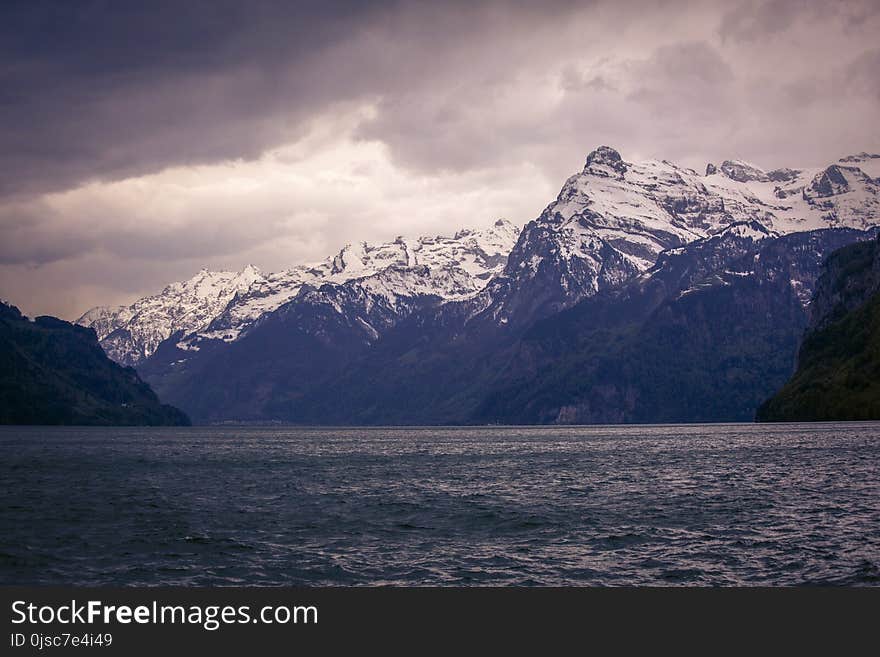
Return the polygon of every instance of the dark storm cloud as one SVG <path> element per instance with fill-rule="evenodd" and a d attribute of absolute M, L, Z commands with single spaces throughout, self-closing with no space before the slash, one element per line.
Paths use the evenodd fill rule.
<path fill-rule="evenodd" d="M 533 218 L 595 145 L 612 144 L 628 159 L 663 158 L 701 169 L 707 161 L 741 157 L 765 166 L 823 166 L 847 153 L 880 150 L 875 118 L 880 112 L 880 3 L 870 0 L 825 3 L 811 0 L 648 0 L 437 2 L 102 1 L 52 2 L 6 0 L 0 14 L 0 295 L 32 298 L 39 311 L 72 315 L 91 304 L 125 301 L 205 266 L 239 268 L 248 262 L 272 269 L 321 258 L 348 241 L 447 231 L 505 216 L 521 224 Z"/>
<path fill-rule="evenodd" d="M 0 32 L 0 195 L 62 189 L 89 179 L 119 179 L 177 164 L 195 164 L 231 158 L 254 158 L 267 148 L 302 135 L 302 122 L 336 102 L 384 94 L 430 76 L 448 65 L 462 41 L 478 36 L 487 23 L 493 24 L 495 35 L 533 15 L 546 21 L 571 3 L 389 3 L 349 1 L 271 2 L 266 1 L 108 2 L 15 2 L 4 6 Z"/>
<path fill-rule="evenodd" d="M 296 131 L 296 121 L 327 98 L 328 89 L 316 76 L 291 79 L 289 62 L 318 62 L 325 45 L 345 39 L 353 30 L 369 24 L 380 5 L 360 2 L 232 2 L 228 0 L 168 2 L 5 2 L 0 29 L 0 194 L 62 188 L 88 178 L 129 176 L 174 164 L 253 156 Z M 283 111 L 287 121 L 269 121 Z"/>
<path fill-rule="evenodd" d="M 734 76 L 724 54 L 706 40 L 716 32 L 725 41 L 752 41 L 783 32 L 797 22 L 824 21 L 832 27 L 843 18 L 871 14 L 873 2 L 834 3 L 832 8 L 807 0 L 746 1 L 735 5 L 679 2 L 554 2 L 414 3 L 218 1 L 164 2 L 14 2 L 4 4 L 0 39 L 0 197 L 69 188 L 87 180 L 113 180 L 156 171 L 169 166 L 255 158 L 270 147 L 301 137 L 310 118 L 332 110 L 335 104 L 374 98 L 380 111 L 357 132 L 360 138 L 386 141 L 398 163 L 426 171 L 466 169 L 494 164 L 508 151 L 529 146 L 538 151 L 558 126 L 541 124 L 556 117 L 522 109 L 529 101 L 512 89 L 521 73 L 543 69 L 552 76 L 554 64 L 583 53 L 599 62 L 587 80 L 578 72 L 561 75 L 561 86 L 569 92 L 591 92 L 606 102 L 608 90 L 619 89 L 618 98 L 652 104 L 655 110 L 706 114 L 726 99 L 717 94 Z M 646 60 L 636 28 L 656 24 L 659 39 L 668 25 L 682 41 L 659 46 Z M 632 63 L 633 84 L 613 78 L 602 64 Z M 870 68 L 853 69 L 853 83 L 871 90 Z M 708 9 L 718 17 L 702 25 L 694 18 Z M 784 84 L 797 88 L 799 81 L 785 78 Z"/>

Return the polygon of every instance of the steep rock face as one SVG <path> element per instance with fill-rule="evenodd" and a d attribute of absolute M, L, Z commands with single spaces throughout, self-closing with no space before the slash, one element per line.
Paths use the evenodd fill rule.
<path fill-rule="evenodd" d="M 757 416 L 758 421 L 873 420 L 880 419 L 880 243 L 876 240 L 844 247 L 835 252 L 825 264 L 816 288 L 811 310 L 810 324 L 800 347 L 797 370 L 792 378 L 772 397 L 759 408 Z"/>
<path fill-rule="evenodd" d="M 585 169 L 591 169 L 594 167 L 604 167 L 613 170 L 622 175 L 626 173 L 628 166 L 622 159 L 618 151 L 608 146 L 599 146 L 596 150 L 592 151 L 588 156 L 586 160 Z"/>
<path fill-rule="evenodd" d="M 867 242 L 844 249 L 832 255 L 823 266 L 823 272 L 816 287 L 811 310 L 810 331 L 821 329 L 836 321 L 865 303 L 880 287 L 880 250 L 876 243 Z"/>
<path fill-rule="evenodd" d="M 160 404 L 154 393 L 138 376 L 132 368 L 125 368 L 107 358 L 99 345 L 94 331 L 51 317 L 38 317 L 32 321 L 21 315 L 17 308 L 0 302 L 0 423 L 9 424 L 160 425 L 181 425 L 190 423 L 188 418 L 175 408 Z"/>
<path fill-rule="evenodd" d="M 850 191 L 851 188 L 843 167 L 832 165 L 814 179 L 803 193 L 806 199 L 814 199 L 827 198 Z M 852 168 L 846 167 L 848 173 L 855 175 L 861 172 L 856 168 Z"/>

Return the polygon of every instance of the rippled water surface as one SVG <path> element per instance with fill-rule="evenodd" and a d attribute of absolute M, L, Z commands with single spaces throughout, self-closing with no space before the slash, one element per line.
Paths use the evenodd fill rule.
<path fill-rule="evenodd" d="M 432 585 L 590 585 L 877 584 L 880 580 L 880 424 L 825 424 L 821 425 L 720 425 L 553 428 L 403 428 L 333 429 L 200 427 L 182 429 L 0 428 L 0 584 L 344 585 L 363 584 Z"/>

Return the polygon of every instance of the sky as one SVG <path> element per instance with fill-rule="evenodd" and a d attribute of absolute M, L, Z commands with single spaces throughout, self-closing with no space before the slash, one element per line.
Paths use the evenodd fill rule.
<path fill-rule="evenodd" d="M 450 234 L 463 227 L 485 227 L 501 216 L 521 225 L 537 216 L 596 146 L 611 145 L 627 160 L 665 159 L 703 171 L 705 163 L 740 158 L 767 168 L 824 166 L 852 152 L 880 152 L 880 3 L 875 0 L 828 2 L 818 0 L 445 2 L 89 1 L 4 0 L 0 8 L 0 295 L 30 315 L 51 314 L 73 320 L 92 306 L 127 303 L 196 273 L 200 268 L 238 270 L 251 262 L 267 272 L 322 259 L 351 241 L 388 241 L 399 235 Z"/>

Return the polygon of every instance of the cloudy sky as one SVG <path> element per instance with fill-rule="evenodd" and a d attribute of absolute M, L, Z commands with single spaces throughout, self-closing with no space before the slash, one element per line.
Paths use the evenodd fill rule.
<path fill-rule="evenodd" d="M 268 271 L 325 257 L 350 241 L 453 232 L 463 226 L 486 226 L 500 216 L 521 224 L 537 216 L 596 145 L 611 144 L 627 159 L 661 158 L 702 169 L 707 162 L 739 157 L 766 167 L 824 165 L 854 151 L 880 151 L 880 2 L 803 0 L 507 2 L 198 2 L 53 2 L 5 0 L 0 8 L 0 294 L 30 314 L 48 313 L 74 319 L 92 305 L 129 302 L 202 268 L 237 269 L 251 262 Z"/>

